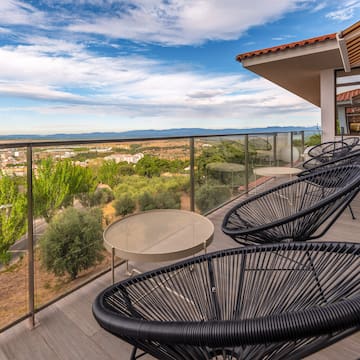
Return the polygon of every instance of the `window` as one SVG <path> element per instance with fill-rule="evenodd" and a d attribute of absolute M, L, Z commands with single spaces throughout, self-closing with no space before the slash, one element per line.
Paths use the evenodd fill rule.
<path fill-rule="evenodd" d="M 338 135 L 344 134 L 345 135 L 360 135 L 360 68 L 356 68 L 349 72 L 345 72 L 342 70 L 337 70 L 335 73 L 336 101 L 336 127 L 335 134 Z"/>

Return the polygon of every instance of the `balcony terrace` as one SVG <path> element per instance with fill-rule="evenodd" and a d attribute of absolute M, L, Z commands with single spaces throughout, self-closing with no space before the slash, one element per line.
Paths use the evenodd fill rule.
<path fill-rule="evenodd" d="M 67 359 L 108 360 L 128 359 L 131 351 L 131 346 L 101 329 L 94 319 L 91 310 L 92 301 L 100 291 L 111 284 L 111 275 L 107 273 L 76 291 L 39 312 L 37 316 L 37 326 L 30 331 L 27 319 L 0 334 L 0 360 L 54 359 L 63 360 Z M 360 332 L 337 343 L 309 357 L 312 360 L 354 360 L 359 359 L 360 349 Z M 355 242 L 359 241 L 359 220 L 352 220 L 349 210 L 345 211 L 323 240 L 337 240 Z M 236 246 L 230 238 L 223 234 L 220 228 L 223 215 L 230 204 L 207 216 L 215 225 L 214 242 L 209 246 L 209 251 Z M 360 214 L 360 195 L 351 203 L 355 214 Z M 116 280 L 124 279 L 125 265 L 116 268 Z M 144 271 L 158 266 L 161 264 L 136 264 L 137 267 Z M 143 359 L 153 359 L 147 355 Z"/>
<path fill-rule="evenodd" d="M 109 271 L 35 313 L 35 327 L 31 327 L 32 318 L 21 320 L 6 328 L 0 335 L 0 360 L 55 359 L 83 359 L 92 360 L 129 359 L 131 350 L 131 346 L 101 329 L 93 317 L 91 309 L 92 303 L 96 295 L 103 289 L 111 284 L 111 272 Z M 355 334 L 307 358 L 312 360 L 333 359 L 355 360 L 359 359 L 360 349 L 360 333 Z M 339 219 L 321 241 L 338 241 L 359 242 L 359 220 L 351 218 L 350 212 L 346 209 Z M 210 212 L 207 216 L 213 223 L 215 227 L 214 239 L 207 251 L 213 251 L 238 246 L 234 241 L 221 232 L 221 223 L 224 215 L 238 198 Z M 164 263 L 135 263 L 136 267 L 142 271 L 146 271 L 164 265 Z M 125 264 L 120 264 L 115 271 L 115 280 L 119 281 L 125 278 Z M 360 219 L 360 193 L 352 203 L 352 208 L 356 216 Z M 259 191 L 259 188 L 253 190 L 248 180 L 243 187 L 250 191 Z M 259 186 L 273 186 L 277 180 L 272 181 Z M 143 359 L 153 359 L 148 355 L 144 355 Z M 291 150 L 291 163 L 293 160 L 293 150 Z M 247 196 L 245 192 L 239 196 Z M 294 135 L 290 135 L 291 141 Z M 29 281 L 26 277 L 25 282 Z"/>

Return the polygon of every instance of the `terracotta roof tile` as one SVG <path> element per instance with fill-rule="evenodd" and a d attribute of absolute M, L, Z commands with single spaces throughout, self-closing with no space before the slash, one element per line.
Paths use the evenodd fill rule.
<path fill-rule="evenodd" d="M 360 95 L 360 89 L 354 89 L 356 90 L 352 90 L 341 93 L 336 96 L 337 103 L 338 102 L 347 101 L 352 99 L 352 98 L 357 96 Z"/>
<path fill-rule="evenodd" d="M 272 47 L 254 51 L 249 52 L 237 55 L 236 60 L 240 62 L 245 59 L 248 58 L 262 55 L 281 51 L 298 47 L 300 47 L 326 41 L 329 40 L 336 39 L 336 33 L 332 33 L 334 34 L 330 34 L 312 38 L 300 41 L 290 43 Z"/>

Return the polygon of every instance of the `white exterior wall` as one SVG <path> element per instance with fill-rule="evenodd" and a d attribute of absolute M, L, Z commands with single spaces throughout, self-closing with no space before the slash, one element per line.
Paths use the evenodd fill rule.
<path fill-rule="evenodd" d="M 320 87 L 321 95 L 320 93 L 321 105 L 321 119 L 322 137 L 322 141 L 331 141 L 335 139 L 335 88 L 334 73 L 334 69 L 328 69 L 320 72 Z"/>

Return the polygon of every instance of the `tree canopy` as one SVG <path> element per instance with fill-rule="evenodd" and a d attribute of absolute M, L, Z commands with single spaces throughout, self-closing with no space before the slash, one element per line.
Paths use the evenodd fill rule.
<path fill-rule="evenodd" d="M 5 175 L 1 175 L 0 180 L 0 262 L 6 263 L 10 260 L 10 256 L 8 252 L 9 248 L 25 233 L 27 203 L 26 194 L 19 191 L 19 187 L 15 179 Z"/>
<path fill-rule="evenodd" d="M 88 209 L 77 209 L 70 207 L 57 214 L 51 221 L 40 241 L 40 246 L 42 254 L 42 260 L 43 264 L 48 271 L 52 271 L 56 276 L 61 276 L 67 273 L 70 275 L 71 279 L 75 279 L 80 271 L 90 267 L 102 259 L 102 241 L 101 210 L 96 208 Z"/>
<path fill-rule="evenodd" d="M 57 162 L 50 158 L 48 158 L 41 161 L 37 169 L 33 182 L 34 206 L 36 216 L 42 216 L 48 222 L 55 213 L 60 207 L 70 205 L 77 194 L 86 193 L 95 190 L 95 179 L 92 173 L 91 169 L 78 166 L 73 164 L 70 160 L 60 161 Z"/>

